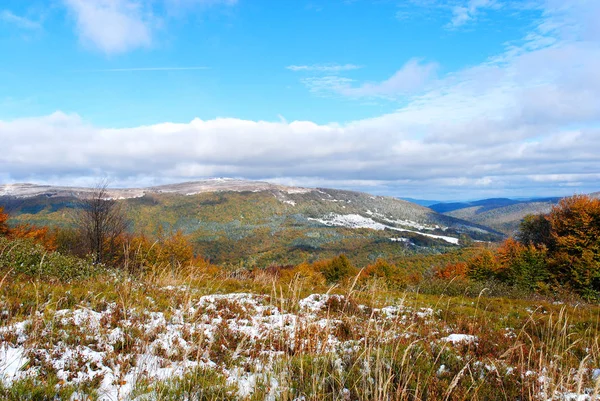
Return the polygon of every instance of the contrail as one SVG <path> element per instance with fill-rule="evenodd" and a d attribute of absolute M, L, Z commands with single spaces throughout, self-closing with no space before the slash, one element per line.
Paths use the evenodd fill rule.
<path fill-rule="evenodd" d="M 202 66 L 198 66 L 196 67 L 150 67 L 128 68 L 101 69 L 93 70 L 79 70 L 74 72 L 132 72 L 155 71 L 178 71 L 201 70 L 205 70 L 210 69 L 210 67 Z"/>

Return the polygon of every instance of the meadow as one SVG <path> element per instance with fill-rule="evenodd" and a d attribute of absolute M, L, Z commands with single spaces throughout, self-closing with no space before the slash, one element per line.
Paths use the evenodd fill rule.
<path fill-rule="evenodd" d="M 600 201 L 576 196 L 563 201 L 547 216 L 533 216 L 524 220 L 519 237 L 496 244 L 474 242 L 440 254 L 410 255 L 360 264 L 343 255 L 283 265 L 216 264 L 195 255 L 191 238 L 178 231 L 155 239 L 139 234 L 106 238 L 104 247 L 86 251 L 72 231 L 59 231 L 27 225 L 7 226 L 8 215 L 0 213 L 0 398 L 8 400 L 345 400 L 600 400 L 600 307 L 598 303 L 597 236 Z"/>
<path fill-rule="evenodd" d="M 316 264 L 265 269 L 225 268 L 201 262 L 184 266 L 155 265 L 138 274 L 67 260 L 36 245 L 4 242 L 0 250 L 2 263 L 0 348 L 1 397 L 7 400 L 389 400 L 597 400 L 600 388 L 599 306 L 575 297 L 565 302 L 532 294 L 498 297 L 505 289 L 498 283 L 461 284 L 431 280 L 398 286 L 377 275 L 365 276 L 363 268 L 329 285 Z M 17 268 L 6 268 L 8 260 L 21 261 Z"/>

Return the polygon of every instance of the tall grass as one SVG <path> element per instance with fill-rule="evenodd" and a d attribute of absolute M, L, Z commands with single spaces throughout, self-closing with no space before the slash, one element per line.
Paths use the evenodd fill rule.
<path fill-rule="evenodd" d="M 459 292 L 406 292 L 390 289 L 383 279 L 362 279 L 360 273 L 345 282 L 329 286 L 301 273 L 288 277 L 267 272 L 216 269 L 208 264 L 189 266 L 154 265 L 134 276 L 125 272 L 69 276 L 69 280 L 49 281 L 39 274 L 14 274 L 15 267 L 3 265 L 0 274 L 0 347 L 24 347 L 33 376 L 0 385 L 0 400 L 102 399 L 101 384 L 105 376 L 77 382 L 70 379 L 91 366 L 84 356 L 76 355 L 62 371 L 43 357 L 61 358 L 56 352 L 86 346 L 104 353 L 103 365 L 114 371 L 113 381 L 122 385 L 116 396 L 139 400 L 348 400 L 371 401 L 440 400 L 600 400 L 600 382 L 594 369 L 600 368 L 600 306 L 588 304 L 561 304 L 493 296 L 482 288 L 475 298 Z M 225 294 L 243 292 L 257 294 L 253 300 L 262 306 L 265 322 L 269 313 L 280 313 L 275 318 L 295 322 L 291 331 L 275 330 L 257 339 L 236 328 L 253 319 L 253 308 L 235 299 L 220 300 L 203 308 L 197 303 L 206 294 Z M 64 310 L 90 310 L 102 317 L 98 333 L 90 333 L 86 322 L 64 319 Z M 156 341 L 176 321 L 187 347 L 156 348 Z M 312 293 L 332 295 L 323 299 L 323 309 L 312 312 L 302 307 L 302 300 Z M 142 354 L 157 360 L 152 372 L 145 371 L 138 358 Z M 146 325 L 151 313 L 162 313 L 165 320 L 149 329 Z M 192 329 L 203 322 L 215 322 L 211 334 Z M 471 335 L 465 341 L 453 343 L 446 338 L 450 334 Z M 52 259 L 37 260 L 41 272 L 51 268 Z M 168 377 L 158 373 L 167 366 L 179 366 Z M 24 341 L 14 324 L 26 321 Z M 110 334 L 123 333 L 119 340 L 109 341 Z"/>

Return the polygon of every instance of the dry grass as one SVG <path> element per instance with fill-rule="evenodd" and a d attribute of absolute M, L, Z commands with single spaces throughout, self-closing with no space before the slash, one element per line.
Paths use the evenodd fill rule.
<path fill-rule="evenodd" d="M 379 280 L 349 280 L 342 286 L 325 286 L 299 274 L 285 280 L 274 274 L 216 269 L 208 264 L 192 268 L 155 267 L 142 276 L 112 273 L 69 282 L 48 282 L 2 272 L 0 299 L 0 375 L 5 375 L 0 397 L 9 400 L 94 399 L 239 400 L 600 400 L 600 349 L 599 338 L 600 306 L 587 304 L 558 304 L 503 298 L 451 296 L 408 293 L 390 290 Z M 17 362 L 26 374 L 19 374 L 9 382 L 8 349 L 23 358 Z M 463 334 L 462 341 L 451 342 L 449 334 Z"/>

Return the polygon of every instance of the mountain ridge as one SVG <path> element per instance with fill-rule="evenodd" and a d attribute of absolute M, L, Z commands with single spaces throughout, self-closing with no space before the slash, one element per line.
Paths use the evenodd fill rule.
<path fill-rule="evenodd" d="M 296 262 L 319 256 L 327 257 L 345 253 L 364 261 L 404 254 L 442 251 L 461 244 L 463 240 L 495 241 L 503 238 L 502 234 L 485 226 L 437 213 L 426 207 L 392 197 L 378 196 L 362 192 L 323 188 L 290 187 L 265 182 L 229 179 L 214 179 L 144 188 L 108 189 L 108 196 L 119 200 L 127 211 L 132 231 L 152 234 L 159 227 L 169 230 L 179 230 L 192 237 L 199 253 L 215 260 L 233 262 L 255 258 L 262 261 Z M 0 186 L 0 206 L 5 206 L 11 215 L 13 223 L 68 226 L 67 211 L 77 207 L 77 198 L 89 196 L 94 188 L 53 187 L 30 184 L 11 184 Z"/>
<path fill-rule="evenodd" d="M 292 193 L 299 192 L 308 192 L 316 189 L 274 184 L 262 181 L 257 181 L 226 178 L 214 178 L 204 180 L 190 181 L 172 184 L 135 188 L 106 188 L 106 193 L 110 196 L 120 199 L 139 197 L 149 193 L 174 193 L 184 195 L 191 195 L 206 192 L 229 191 L 246 191 L 279 190 Z M 28 183 L 0 184 L 0 196 L 26 197 L 43 196 L 78 196 L 91 193 L 97 189 L 96 187 L 80 187 L 45 185 Z"/>

